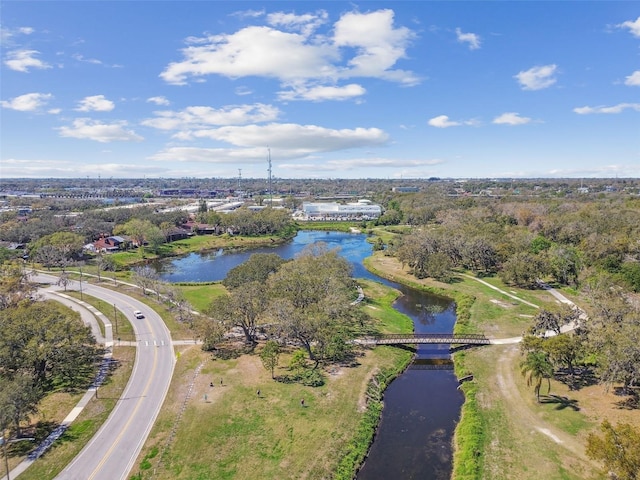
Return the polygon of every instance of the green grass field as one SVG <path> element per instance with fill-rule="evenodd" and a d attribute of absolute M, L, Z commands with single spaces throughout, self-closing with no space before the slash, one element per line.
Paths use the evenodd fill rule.
<path fill-rule="evenodd" d="M 176 287 L 180 289 L 186 299 L 195 310 L 201 313 L 205 311 L 213 299 L 226 293 L 225 287 L 220 283 L 205 283 L 201 284 L 190 284 L 186 285 L 177 284 Z"/>

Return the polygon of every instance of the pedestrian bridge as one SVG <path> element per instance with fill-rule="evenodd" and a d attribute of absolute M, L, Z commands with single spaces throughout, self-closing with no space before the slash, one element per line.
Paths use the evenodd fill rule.
<path fill-rule="evenodd" d="M 390 345 L 413 344 L 445 344 L 468 345 L 487 345 L 491 343 L 490 339 L 481 334 L 449 334 L 427 333 L 414 333 L 410 334 L 397 334 L 375 335 L 358 338 L 357 342 L 363 345 Z"/>

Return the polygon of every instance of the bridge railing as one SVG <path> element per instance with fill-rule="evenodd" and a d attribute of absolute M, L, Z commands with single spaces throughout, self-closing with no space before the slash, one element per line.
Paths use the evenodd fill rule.
<path fill-rule="evenodd" d="M 442 338 L 461 339 L 465 338 L 470 339 L 479 339 L 477 340 L 488 339 L 484 334 L 452 334 L 430 333 L 407 333 L 405 334 L 376 334 L 368 336 L 370 338 L 376 339 L 411 338 Z"/>
<path fill-rule="evenodd" d="M 383 334 L 371 335 L 361 338 L 365 342 L 369 342 L 375 344 L 389 344 L 412 343 L 428 343 L 441 344 L 445 343 L 456 344 L 489 344 L 490 340 L 483 334 L 457 334 L 419 333 L 409 333 L 405 334 Z"/>

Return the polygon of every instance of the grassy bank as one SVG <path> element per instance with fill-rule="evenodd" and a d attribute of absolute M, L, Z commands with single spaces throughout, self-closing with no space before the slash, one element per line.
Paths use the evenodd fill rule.
<path fill-rule="evenodd" d="M 178 283 L 174 284 L 182 293 L 191 306 L 197 311 L 202 313 L 206 310 L 213 299 L 226 293 L 226 289 L 221 282 L 205 282 L 201 283 Z"/>
<path fill-rule="evenodd" d="M 389 380 L 404 368 L 411 358 L 411 352 L 390 347 L 364 350 L 353 365 L 333 366 L 324 371 L 325 385 L 314 388 L 274 381 L 255 353 L 224 360 L 218 359 L 194 346 L 180 350 L 175 374 L 164 406 L 139 459 L 135 474 L 142 479 L 151 478 L 155 469 L 157 479 L 232 478 L 289 479 L 310 478 L 331 478 L 336 471 L 347 472 L 343 478 L 350 478 L 366 453 L 379 417 L 380 402 L 365 401 L 374 397 L 369 381 L 375 376 Z M 410 319 L 393 311 L 391 304 L 398 293 L 372 282 L 362 282 L 367 300 L 364 306 L 383 331 L 411 331 Z M 275 376 L 288 373 L 286 366 L 292 352 L 282 354 Z M 304 407 L 299 403 L 303 397 L 305 401 Z"/>
<path fill-rule="evenodd" d="M 350 232 L 354 229 L 362 230 L 362 222 L 334 221 L 306 221 L 302 222 L 298 221 L 296 225 L 299 230 L 312 230 L 329 231 Z"/>
<path fill-rule="evenodd" d="M 412 280 L 409 276 L 400 272 L 396 272 L 384 267 L 383 261 L 386 257 L 380 252 L 371 257 L 366 258 L 363 263 L 366 268 L 373 273 L 381 277 L 410 287 L 419 290 L 425 291 L 435 295 L 450 298 L 454 300 L 456 304 L 456 313 L 457 319 L 455 327 L 455 333 L 476 333 L 477 331 L 470 321 L 471 317 L 471 307 L 474 302 L 474 297 L 466 293 L 454 290 L 449 290 L 435 285 L 431 285 Z"/>
<path fill-rule="evenodd" d="M 78 300 L 82 300 L 95 308 L 105 316 L 111 323 L 113 327 L 113 334 L 114 340 L 120 339 L 126 341 L 134 341 L 135 337 L 132 326 L 124 313 L 113 305 L 85 293 L 81 294 L 76 291 L 67 291 L 66 294 Z M 104 325 L 99 321 L 100 327 L 104 337 Z"/>

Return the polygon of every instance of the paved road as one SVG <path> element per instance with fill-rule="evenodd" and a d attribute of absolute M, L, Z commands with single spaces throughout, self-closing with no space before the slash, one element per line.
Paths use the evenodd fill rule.
<path fill-rule="evenodd" d="M 145 304 L 124 294 L 83 282 L 83 292 L 101 299 L 125 313 L 131 322 L 138 341 L 135 363 L 130 379 L 118 403 L 104 424 L 85 447 L 75 458 L 56 478 L 62 480 L 123 480 L 127 478 L 159 412 L 169 387 L 175 363 L 175 356 L 170 333 L 159 315 Z M 133 310 L 142 310 L 145 319 L 134 319 Z M 52 276 L 38 275 L 33 280 L 40 281 L 51 281 Z M 68 286 L 72 289 L 78 289 L 78 284 Z"/>

